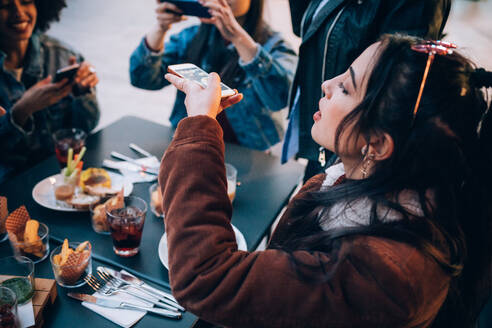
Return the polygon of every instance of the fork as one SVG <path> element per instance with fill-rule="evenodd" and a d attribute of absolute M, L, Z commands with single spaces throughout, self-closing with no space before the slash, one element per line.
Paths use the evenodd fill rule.
<path fill-rule="evenodd" d="M 165 317 L 178 319 L 182 317 L 180 312 L 172 311 L 165 309 L 160 309 L 154 308 L 150 306 L 142 306 L 134 304 L 127 303 L 122 301 L 119 308 L 123 308 L 136 310 L 145 311 L 153 313 L 158 314 Z M 102 292 L 105 295 L 111 295 L 115 292 L 103 292 L 104 287 L 98 279 L 90 274 L 83 279 L 88 283 L 90 287 L 96 291 Z M 149 303 L 144 303 L 147 304 Z M 103 306 L 105 305 L 100 305 Z"/>
<path fill-rule="evenodd" d="M 93 275 L 87 275 L 84 279 L 94 291 L 97 291 L 105 295 L 110 296 L 116 293 L 121 292 L 125 293 L 129 295 L 133 296 L 146 302 L 147 304 L 150 303 L 174 312 L 179 313 L 178 309 L 176 307 L 150 299 L 146 299 L 146 298 L 138 294 L 125 289 L 121 287 L 116 287 L 102 278 L 99 272 L 100 280 Z"/>
<path fill-rule="evenodd" d="M 125 288 L 132 287 L 137 289 L 141 292 L 147 295 L 151 298 L 157 301 L 164 303 L 173 308 L 175 308 L 180 311 L 187 311 L 182 306 L 178 304 L 175 300 L 171 300 L 166 298 L 159 298 L 145 290 L 116 277 L 110 274 L 103 270 L 98 267 L 97 271 L 100 278 L 107 282 L 108 282 L 117 288 Z"/>

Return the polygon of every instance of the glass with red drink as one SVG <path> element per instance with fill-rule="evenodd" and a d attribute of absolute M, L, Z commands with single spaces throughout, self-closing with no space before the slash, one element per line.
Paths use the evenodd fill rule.
<path fill-rule="evenodd" d="M 113 242 L 113 248 L 116 254 L 123 257 L 129 257 L 138 253 L 142 235 L 147 209 L 147 205 L 145 201 L 138 197 L 132 196 L 128 196 L 124 198 L 125 207 L 118 209 L 114 209 L 110 211 L 106 210 L 107 218 Z"/>
<path fill-rule="evenodd" d="M 73 148 L 73 155 L 79 154 L 81 150 L 85 145 L 85 141 L 87 136 L 86 132 L 80 129 L 74 128 L 68 129 L 63 129 L 56 131 L 53 135 L 53 139 L 55 147 L 55 153 L 58 160 L 61 168 L 65 167 L 67 163 L 67 157 L 69 148 Z"/>
<path fill-rule="evenodd" d="M 0 286 L 0 327 L 4 328 L 16 328 L 20 327 L 19 322 L 17 316 L 18 316 L 17 307 L 17 298 L 15 293 L 11 289 L 6 287 Z"/>

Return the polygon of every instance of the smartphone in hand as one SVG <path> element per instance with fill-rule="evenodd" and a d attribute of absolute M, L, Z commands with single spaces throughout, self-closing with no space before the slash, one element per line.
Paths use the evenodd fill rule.
<path fill-rule="evenodd" d="M 66 78 L 67 79 L 71 82 L 73 81 L 79 68 L 80 68 L 80 64 L 72 64 L 74 65 L 67 66 L 56 71 L 55 78 L 54 76 L 53 83 L 56 83 Z"/>
<path fill-rule="evenodd" d="M 193 16 L 205 18 L 211 18 L 211 16 L 208 11 L 208 8 L 207 8 L 203 6 L 196 0 L 160 0 L 161 4 L 163 2 L 168 2 L 173 4 L 179 8 L 183 13 L 181 14 L 188 16 Z"/>
<path fill-rule="evenodd" d="M 204 88 L 206 88 L 208 80 L 209 74 L 197 66 L 188 62 L 183 64 L 173 65 L 168 66 L 168 72 L 183 78 L 194 81 Z M 237 92 L 223 83 L 221 81 L 221 96 L 222 98 L 231 96 L 236 94 Z"/>

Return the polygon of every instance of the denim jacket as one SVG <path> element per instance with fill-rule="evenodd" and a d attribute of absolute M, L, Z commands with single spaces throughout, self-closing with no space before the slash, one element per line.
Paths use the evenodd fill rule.
<path fill-rule="evenodd" d="M 246 63 L 239 59 L 239 65 L 246 72 L 244 81 L 236 81 L 237 85 L 232 86 L 244 95 L 244 99 L 239 103 L 227 109 L 225 113 L 229 122 L 233 129 L 240 144 L 247 147 L 259 150 L 265 150 L 280 141 L 283 136 L 283 126 L 281 120 L 276 118 L 273 112 L 286 108 L 289 89 L 297 62 L 297 57 L 294 51 L 281 37 L 279 33 L 275 33 L 262 45 L 258 45 L 258 50 L 254 59 Z M 168 65 L 179 64 L 186 62 L 186 51 L 198 30 L 199 25 L 190 27 L 177 34 L 171 36 L 169 41 L 165 43 L 164 52 L 158 53 L 152 52 L 146 45 L 144 38 L 130 57 L 130 76 L 132 85 L 141 88 L 151 90 L 158 90 L 169 84 L 164 78 Z M 170 118 L 171 123 L 175 128 L 179 121 L 186 116 L 186 109 L 184 105 L 185 94 L 179 91 Z M 201 55 L 201 68 L 210 72 L 211 51 Z M 217 40 L 211 34 L 208 41 L 212 48 Z M 231 43 L 227 49 L 235 52 L 235 47 Z"/>
<path fill-rule="evenodd" d="M 73 51 L 57 40 L 36 32 L 31 37 L 20 83 L 13 74 L 4 68 L 5 53 L 0 50 L 0 106 L 4 107 L 7 112 L 0 120 L 0 182 L 6 178 L 8 174 L 18 172 L 39 162 L 54 153 L 54 144 L 52 138 L 52 133 L 59 129 L 75 127 L 89 132 L 97 125 L 100 115 L 95 93 L 91 92 L 76 97 L 72 95 L 67 96 L 55 104 L 33 114 L 28 120 L 24 127 L 19 126 L 12 120 L 11 109 L 27 90 L 36 83 L 49 75 L 54 76 L 58 69 L 69 65 L 69 56 L 76 56 L 78 61 L 83 61 L 82 56 Z"/>

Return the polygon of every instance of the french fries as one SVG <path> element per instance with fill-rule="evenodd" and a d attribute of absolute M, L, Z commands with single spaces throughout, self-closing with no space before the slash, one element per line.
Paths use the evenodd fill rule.
<path fill-rule="evenodd" d="M 11 240 L 12 246 L 19 255 L 27 256 L 25 254 L 31 254 L 39 258 L 45 257 L 47 251 L 45 243 L 48 241 L 45 239 L 43 244 L 43 241 L 39 235 L 39 229 L 40 225 L 38 221 L 31 219 L 25 206 L 21 206 L 9 215 L 6 221 L 6 228 L 9 234 L 9 239 Z"/>
<path fill-rule="evenodd" d="M 74 249 L 70 248 L 68 239 L 64 239 L 64 241 L 60 253 L 53 256 L 53 262 L 55 265 L 53 268 L 56 276 L 65 284 L 73 284 L 81 277 L 89 263 L 88 259 L 89 259 L 91 251 L 91 244 L 87 241 L 82 242 Z"/>

